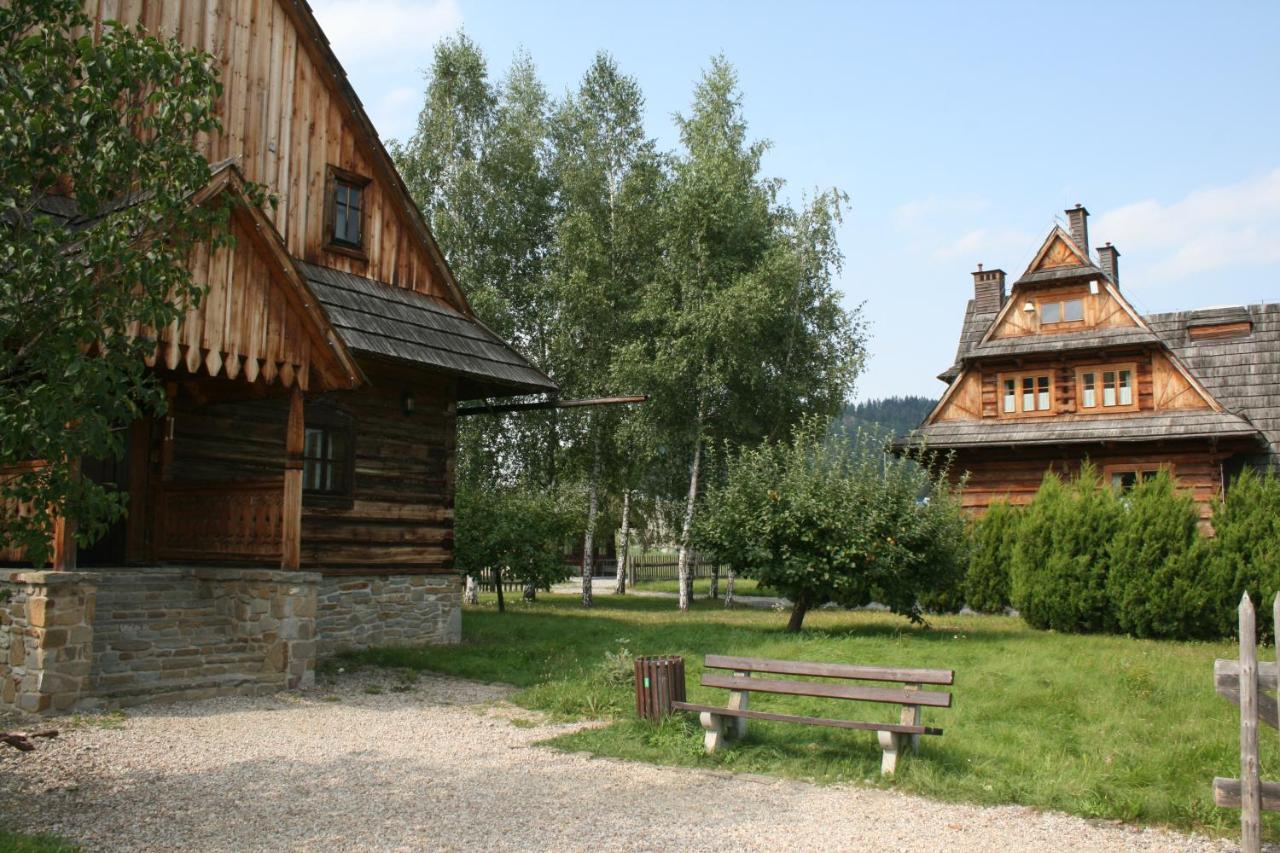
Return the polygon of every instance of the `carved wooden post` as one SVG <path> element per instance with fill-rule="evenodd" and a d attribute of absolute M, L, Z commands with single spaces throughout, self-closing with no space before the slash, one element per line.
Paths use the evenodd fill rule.
<path fill-rule="evenodd" d="M 1260 825 L 1261 799 L 1258 753 L 1258 676 L 1256 640 L 1256 614 L 1247 592 L 1243 595 L 1239 608 L 1239 633 L 1240 653 L 1239 682 L 1241 721 L 1241 780 L 1242 838 L 1241 845 L 1243 853 L 1258 853 L 1261 848 L 1261 829 Z"/>
<path fill-rule="evenodd" d="M 291 392 L 286 433 L 286 454 L 283 491 L 282 526 L 282 551 L 281 568 L 287 570 L 299 569 L 300 556 L 303 461 L 304 442 L 305 438 L 303 398 L 302 392 L 295 382 Z"/>

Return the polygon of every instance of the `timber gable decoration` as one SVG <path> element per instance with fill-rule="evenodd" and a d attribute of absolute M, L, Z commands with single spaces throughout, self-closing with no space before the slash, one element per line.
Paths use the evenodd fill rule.
<path fill-rule="evenodd" d="M 939 376 L 949 388 L 915 434 L 896 446 L 917 440 L 958 454 L 958 470 L 970 473 L 964 503 L 979 512 L 994 500 L 1029 501 L 1046 469 L 1069 473 L 1091 458 L 1119 485 L 1130 485 L 1137 473 L 1166 467 L 1206 505 L 1240 466 L 1276 464 L 1280 425 L 1280 305 L 1271 304 L 1143 317 L 1123 294 L 1118 273 L 1119 252 L 1109 243 L 1097 249 L 1097 262 L 1088 250 L 1087 210 L 1078 206 L 1065 212 L 1068 226 L 1054 225 L 1022 275 L 1007 292 L 1005 272 L 980 268 L 974 273 L 974 297 L 968 304 L 955 364 Z"/>

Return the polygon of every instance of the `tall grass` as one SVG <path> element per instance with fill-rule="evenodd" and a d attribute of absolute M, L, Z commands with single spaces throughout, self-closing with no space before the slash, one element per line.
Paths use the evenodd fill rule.
<path fill-rule="evenodd" d="M 1238 716 L 1234 707 L 1216 696 L 1212 684 L 1213 658 L 1236 656 L 1230 643 L 1176 643 L 1097 635 L 1065 635 L 1028 629 L 1019 619 L 995 616 L 938 616 L 929 627 L 913 627 L 900 617 L 868 612 L 816 611 L 800 635 L 784 634 L 785 615 L 766 611 L 724 610 L 720 602 L 699 602 L 684 616 L 663 599 L 602 597 L 587 611 L 571 596 L 546 596 L 500 616 L 488 603 L 465 611 L 462 646 L 370 651 L 351 656 L 349 662 L 429 670 L 519 686 L 516 703 L 564 718 L 613 717 L 614 724 L 557 738 L 553 746 L 642 761 L 773 774 L 824 782 L 850 781 L 896 788 L 940 799 L 1051 808 L 1089 817 L 1212 831 L 1234 831 L 1239 812 L 1214 808 L 1209 790 L 1213 776 L 1238 776 Z M 697 685 L 707 652 L 822 661 L 956 669 L 951 709 L 925 709 L 926 724 L 945 728 L 944 736 L 922 738 L 921 752 L 900 762 L 896 779 L 879 779 L 880 752 L 872 733 L 753 721 L 747 739 L 712 757 L 702 754 L 700 727 L 681 715 L 656 726 L 634 719 L 632 686 L 626 675 L 630 655 L 684 654 L 691 700 L 722 704 L 727 694 Z M 803 714 L 880 720 L 894 718 L 897 708 L 810 698 L 757 695 L 752 706 Z M 1268 729 L 1263 737 L 1263 774 L 1280 775 L 1280 739 Z M 1280 837 L 1280 821 L 1267 818 L 1271 835 Z"/>

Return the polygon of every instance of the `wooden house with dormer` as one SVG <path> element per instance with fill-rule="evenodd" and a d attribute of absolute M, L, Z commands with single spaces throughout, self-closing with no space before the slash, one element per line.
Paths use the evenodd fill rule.
<path fill-rule="evenodd" d="M 197 204 L 222 194 L 237 197 L 231 224 L 234 247 L 196 250 L 189 263 L 205 298 L 174 327 L 159 331 L 149 363 L 169 394 L 167 417 L 132 423 L 125 459 L 82 462 L 83 475 L 117 485 L 129 495 L 128 517 L 92 547 L 76 550 L 73 518 L 60 521 L 53 568 L 104 573 L 128 567 L 199 567 L 206 579 L 210 568 L 280 570 L 318 574 L 320 651 L 364 645 L 459 640 L 461 587 L 453 565 L 453 486 L 458 401 L 557 392 L 554 382 L 485 326 L 476 316 L 307 4 L 299 0 L 91 0 L 85 7 L 97 27 L 113 19 L 213 55 L 224 87 L 217 108 L 222 130 L 199 138 L 214 178 L 194 199 Z M 75 200 L 51 192 L 41 205 L 45 214 L 79 228 Z M 279 202 L 260 208 L 247 199 L 246 182 L 259 184 Z M 23 554 L 0 543 L 0 561 L 22 566 Z M 121 613 L 161 609 L 148 604 Z"/>
<path fill-rule="evenodd" d="M 1053 227 L 1024 273 L 1008 287 L 1003 269 L 974 271 L 974 296 L 968 303 L 955 363 L 938 377 L 949 387 L 912 439 L 955 454 L 957 475 L 966 474 L 962 502 L 979 514 L 992 502 L 1028 503 L 1048 470 L 1071 476 L 1087 458 L 1099 468 L 1105 481 L 1122 490 L 1164 468 L 1201 503 L 1204 516 L 1231 476 L 1246 465 L 1275 465 L 1280 451 L 1280 304 L 1262 304 L 1144 316 L 1134 309 L 1121 287 L 1118 250 L 1108 242 L 1091 255 L 1088 246 L 1088 212 L 1081 205 L 1066 211 L 1067 227 Z"/>

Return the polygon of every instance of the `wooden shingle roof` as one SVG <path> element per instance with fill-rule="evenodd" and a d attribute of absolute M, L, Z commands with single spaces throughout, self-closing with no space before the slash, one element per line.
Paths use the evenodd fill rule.
<path fill-rule="evenodd" d="M 1083 332 L 1037 335 L 995 339 L 971 346 L 963 359 L 1034 354 L 1053 354 L 1125 346 L 1161 345 L 1161 338 L 1144 328 L 1119 326 L 1121 327 L 1102 327 Z"/>
<path fill-rule="evenodd" d="M 1145 316 L 1150 326 L 1215 399 L 1229 411 L 1245 416 L 1263 432 L 1272 447 L 1273 460 L 1280 462 L 1277 449 L 1280 445 L 1280 303 L 1250 305 Z M 1236 338 L 1192 340 L 1188 330 L 1197 326 L 1237 322 L 1247 318 L 1252 324 L 1252 332 Z"/>
<path fill-rule="evenodd" d="M 468 381 L 460 391 L 460 399 L 556 392 L 559 386 L 482 324 L 467 317 L 438 299 L 353 274 L 300 261 L 296 262 L 341 338 L 354 352 L 389 359 L 455 375 Z"/>
<path fill-rule="evenodd" d="M 999 445 L 1050 445 L 1066 443 L 1121 443 L 1200 438 L 1225 438 L 1246 439 L 1259 437 L 1259 429 L 1240 416 L 1224 412 L 1202 411 L 1166 411 L 1094 416 L 1077 416 L 1020 420 L 986 419 L 979 421 L 942 421 L 922 427 L 911 436 L 909 440 L 924 440 L 928 446 L 939 449 L 953 449 Z"/>

